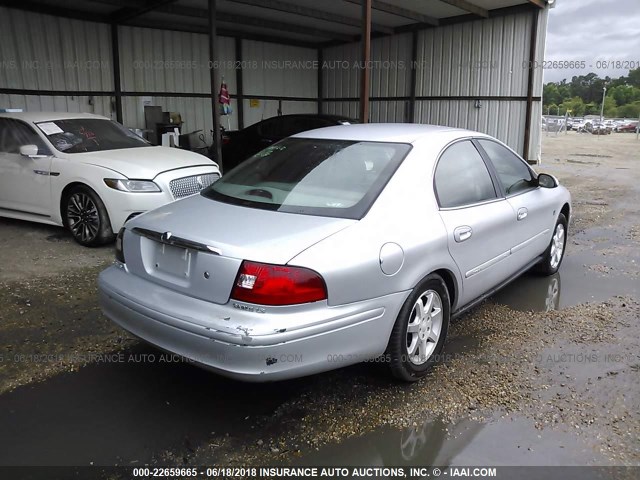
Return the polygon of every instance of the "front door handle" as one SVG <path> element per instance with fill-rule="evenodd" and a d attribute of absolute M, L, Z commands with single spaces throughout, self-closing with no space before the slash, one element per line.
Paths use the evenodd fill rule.
<path fill-rule="evenodd" d="M 517 212 L 517 219 L 518 221 L 522 220 L 526 218 L 528 214 L 528 209 L 523 207 L 521 208 L 519 208 Z"/>
<path fill-rule="evenodd" d="M 468 240 L 472 235 L 472 228 L 469 226 L 460 226 L 454 229 L 454 240 L 459 243 Z"/>

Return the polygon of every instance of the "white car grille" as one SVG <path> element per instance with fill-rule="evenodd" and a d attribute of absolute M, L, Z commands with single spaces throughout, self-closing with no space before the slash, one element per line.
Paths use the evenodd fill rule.
<path fill-rule="evenodd" d="M 221 177 L 216 173 L 209 173 L 211 174 L 194 175 L 171 180 L 169 185 L 172 193 L 175 199 L 181 198 L 198 193 L 199 192 L 213 183 Z"/>

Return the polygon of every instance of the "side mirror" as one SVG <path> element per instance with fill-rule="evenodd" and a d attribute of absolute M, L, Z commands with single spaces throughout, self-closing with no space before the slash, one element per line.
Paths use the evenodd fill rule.
<path fill-rule="evenodd" d="M 559 183 L 555 177 L 551 175 L 543 173 L 539 174 L 537 180 L 538 182 L 538 186 L 545 188 L 553 188 L 558 187 Z"/>
<path fill-rule="evenodd" d="M 31 157 L 29 158 L 38 156 L 38 147 L 35 145 L 32 144 L 28 145 L 22 145 L 19 150 L 19 151 L 22 156 Z"/>

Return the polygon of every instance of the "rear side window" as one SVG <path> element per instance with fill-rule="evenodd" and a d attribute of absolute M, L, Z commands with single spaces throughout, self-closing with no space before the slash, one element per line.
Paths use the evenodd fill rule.
<path fill-rule="evenodd" d="M 314 128 L 309 126 L 309 121 L 305 122 L 305 117 L 283 117 L 281 123 L 281 128 L 279 134 L 280 138 L 284 138 L 309 129 Z"/>
<path fill-rule="evenodd" d="M 269 138 L 281 138 L 283 133 L 283 127 L 281 119 L 279 117 L 275 117 L 264 121 L 259 124 L 259 135 Z"/>
<path fill-rule="evenodd" d="M 477 140 L 487 154 L 496 171 L 499 180 L 504 190 L 506 195 L 512 195 L 535 187 L 531 171 L 520 158 L 508 149 L 498 143 L 488 140 Z"/>
<path fill-rule="evenodd" d="M 298 126 L 299 130 L 294 133 L 298 133 L 304 131 L 326 127 L 336 125 L 336 123 L 333 123 L 329 120 L 323 118 L 303 117 L 298 121 Z"/>
<path fill-rule="evenodd" d="M 441 156 L 436 168 L 435 177 L 435 188 L 440 207 L 445 208 L 459 207 L 473 204 L 497 198 L 496 192 L 488 170 L 481 156 L 474 146 L 470 141 L 462 141 L 449 146 Z"/>

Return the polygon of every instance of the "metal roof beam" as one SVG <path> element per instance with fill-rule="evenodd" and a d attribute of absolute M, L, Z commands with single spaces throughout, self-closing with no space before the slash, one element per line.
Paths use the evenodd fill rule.
<path fill-rule="evenodd" d="M 108 22 L 109 20 L 108 16 L 96 13 L 80 11 L 38 2 L 30 0 L 0 0 L 0 6 L 38 13 L 65 17 L 82 20 L 100 22 Z"/>
<path fill-rule="evenodd" d="M 545 8 L 546 6 L 546 1 L 544 0 L 528 0 L 530 3 L 540 8 Z"/>
<path fill-rule="evenodd" d="M 348 41 L 354 41 L 356 36 L 302 25 L 289 23 L 236 14 L 217 12 L 216 18 L 218 22 L 227 23 L 235 23 L 241 25 L 252 26 L 267 29 L 318 37 Z M 182 6 L 167 5 L 156 10 L 158 12 L 197 18 L 207 18 L 208 10 L 204 9 Z"/>
<path fill-rule="evenodd" d="M 494 9 L 489 11 L 489 18 L 499 17 L 527 12 L 538 9 L 530 3 L 524 3 L 513 6 Z M 477 21 L 477 16 L 472 14 L 464 14 L 457 16 L 444 18 L 440 19 L 439 25 L 443 26 L 468 22 Z M 394 33 L 398 34 L 434 28 L 433 26 L 422 23 L 411 24 L 400 26 L 394 28 Z M 344 42 L 334 40 L 320 43 L 317 48 L 327 48 L 344 45 Z M 381 34 L 371 35 L 377 38 L 385 36 Z"/>
<path fill-rule="evenodd" d="M 116 11 L 111 15 L 112 22 L 120 24 L 128 21 L 134 18 L 174 2 L 177 0 L 150 0 L 148 1 L 141 2 L 132 7 L 127 6 Z M 134 2 L 129 2 L 130 4 Z"/>
<path fill-rule="evenodd" d="M 274 10 L 317 19 L 351 26 L 361 28 L 361 20 L 333 13 L 284 2 L 277 0 L 228 0 L 230 1 L 262 8 Z M 384 26 L 379 24 L 372 24 L 373 30 L 387 34 L 393 34 L 393 28 Z"/>
<path fill-rule="evenodd" d="M 240 32 L 234 29 L 216 28 L 217 35 L 227 37 L 266 42 L 286 45 L 290 45 L 314 49 L 318 48 L 318 43 L 295 39 L 277 36 L 273 36 L 256 33 Z M 137 19 L 127 25 L 129 26 L 174 31 L 178 31 L 191 33 L 208 34 L 208 27 L 204 25 L 183 24 L 174 22 L 170 23 L 160 22 L 141 19 Z"/>
<path fill-rule="evenodd" d="M 339 39 L 347 41 L 354 41 L 357 37 L 353 35 L 311 27 L 252 17 L 242 15 L 230 14 L 220 12 L 217 19 L 221 22 L 252 26 L 268 29 L 319 37 L 334 39 Z"/>
<path fill-rule="evenodd" d="M 469 1 L 465 0 L 439 0 L 442 2 L 466 11 L 484 18 L 488 18 L 489 15 L 488 10 L 481 7 Z"/>
<path fill-rule="evenodd" d="M 505 7 L 491 10 L 489 10 L 489 18 L 493 18 L 503 16 L 516 14 L 538 10 L 532 3 L 524 3 L 509 7 Z M 470 14 L 461 15 L 452 17 L 448 17 L 440 19 L 440 26 L 444 26 L 449 25 L 473 21 L 477 20 L 477 16 Z M 416 30 L 422 30 L 432 28 L 431 26 L 419 23 L 395 27 L 395 33 L 404 33 Z"/>
<path fill-rule="evenodd" d="M 356 41 L 358 36 L 323 29 L 296 24 L 264 19 L 250 16 L 228 13 L 217 11 L 216 16 L 218 22 L 227 23 L 234 23 L 268 29 L 319 37 L 348 42 Z M 174 0 L 168 1 L 164 0 L 164 4 L 153 8 L 153 12 L 164 13 L 179 16 L 203 19 L 207 19 L 209 14 L 207 9 L 178 5 L 170 5 Z M 142 2 L 138 0 L 93 0 L 101 3 L 134 5 L 136 9 L 142 8 L 147 2 Z M 354 21 L 359 27 L 359 20 Z M 301 8 L 294 5 L 291 7 Z"/>
<path fill-rule="evenodd" d="M 372 9 L 409 19 L 422 23 L 428 24 L 436 27 L 439 23 L 438 19 L 407 9 L 388 3 L 378 0 L 372 0 Z M 347 2 L 362 5 L 362 0 L 343 0 Z"/>

